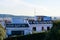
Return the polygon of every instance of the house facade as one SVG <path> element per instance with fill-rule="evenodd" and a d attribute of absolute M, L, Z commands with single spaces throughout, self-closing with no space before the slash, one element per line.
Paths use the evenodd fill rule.
<path fill-rule="evenodd" d="M 24 23 L 25 24 L 16 24 L 12 23 L 10 24 L 6 24 L 6 26 L 7 36 L 18 35 L 25 35 L 30 33 L 29 30 L 29 25 Z"/>
<path fill-rule="evenodd" d="M 12 23 L 5 23 L 5 27 L 6 27 L 6 34 L 8 38 L 8 36 L 13 36 L 13 35 L 27 35 L 27 34 L 33 34 L 33 33 L 44 32 L 50 30 L 52 28 L 53 24 L 51 17 L 46 17 L 46 16 L 36 16 L 36 17 L 32 17 L 32 18 L 25 18 L 25 19 L 21 19 L 21 20 L 19 18 L 16 18 L 15 20 L 16 22 L 12 22 Z M 23 21 L 23 23 L 22 22 L 21 23 L 19 23 L 20 21 Z M 17 22 L 18 20 L 19 22 Z M 14 21 L 14 20 L 13 20 Z M 20 20 L 20 21 L 19 21 Z"/>
<path fill-rule="evenodd" d="M 29 25 L 31 33 L 35 33 L 33 32 L 37 33 L 40 32 L 44 32 L 50 30 L 52 27 L 53 26 L 52 21 L 35 21 L 29 20 Z"/>

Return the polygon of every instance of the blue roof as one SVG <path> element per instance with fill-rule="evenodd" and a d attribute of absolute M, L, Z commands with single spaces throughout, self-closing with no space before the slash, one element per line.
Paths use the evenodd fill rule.
<path fill-rule="evenodd" d="M 12 23 L 24 23 L 24 19 L 16 18 L 12 18 Z"/>

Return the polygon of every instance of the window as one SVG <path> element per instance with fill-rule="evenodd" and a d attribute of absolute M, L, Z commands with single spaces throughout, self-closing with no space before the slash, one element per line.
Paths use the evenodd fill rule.
<path fill-rule="evenodd" d="M 42 27 L 42 32 L 44 29 L 44 27 Z"/>
<path fill-rule="evenodd" d="M 12 31 L 12 35 L 24 35 L 24 31 Z"/>
<path fill-rule="evenodd" d="M 36 31 L 36 27 L 33 27 L 33 31 Z"/>
<path fill-rule="evenodd" d="M 47 27 L 47 30 L 50 30 L 50 27 Z"/>
<path fill-rule="evenodd" d="M 20 27 L 29 27 L 29 25 L 27 24 L 6 24 L 6 27 L 17 27 L 15 28 Z"/>

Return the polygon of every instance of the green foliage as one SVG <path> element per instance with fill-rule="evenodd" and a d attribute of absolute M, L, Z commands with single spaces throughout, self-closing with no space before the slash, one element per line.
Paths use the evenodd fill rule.
<path fill-rule="evenodd" d="M 12 37 L 5 39 L 8 40 L 44 40 L 45 37 L 47 33 L 38 33 L 37 34 L 33 34 L 22 36 Z"/>
<path fill-rule="evenodd" d="M 51 30 L 47 35 L 45 39 L 46 40 L 60 40 L 60 22 L 55 22 L 54 21 L 53 26 Z"/>

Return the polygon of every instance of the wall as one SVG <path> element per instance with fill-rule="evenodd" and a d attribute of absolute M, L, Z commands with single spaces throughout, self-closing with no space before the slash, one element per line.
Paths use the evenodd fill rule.
<path fill-rule="evenodd" d="M 31 28 L 36 27 L 36 31 L 38 32 L 42 32 L 42 28 L 43 26 L 46 31 L 48 26 L 51 28 L 52 28 L 53 24 L 31 24 L 30 26 L 30 30 L 32 33 L 33 29 Z"/>
<path fill-rule="evenodd" d="M 18 31 L 21 30 L 19 31 L 23 30 L 24 31 L 24 35 L 29 34 L 29 28 L 6 28 L 7 32 L 6 30 L 7 35 L 11 35 L 11 32 L 14 31 Z"/>

